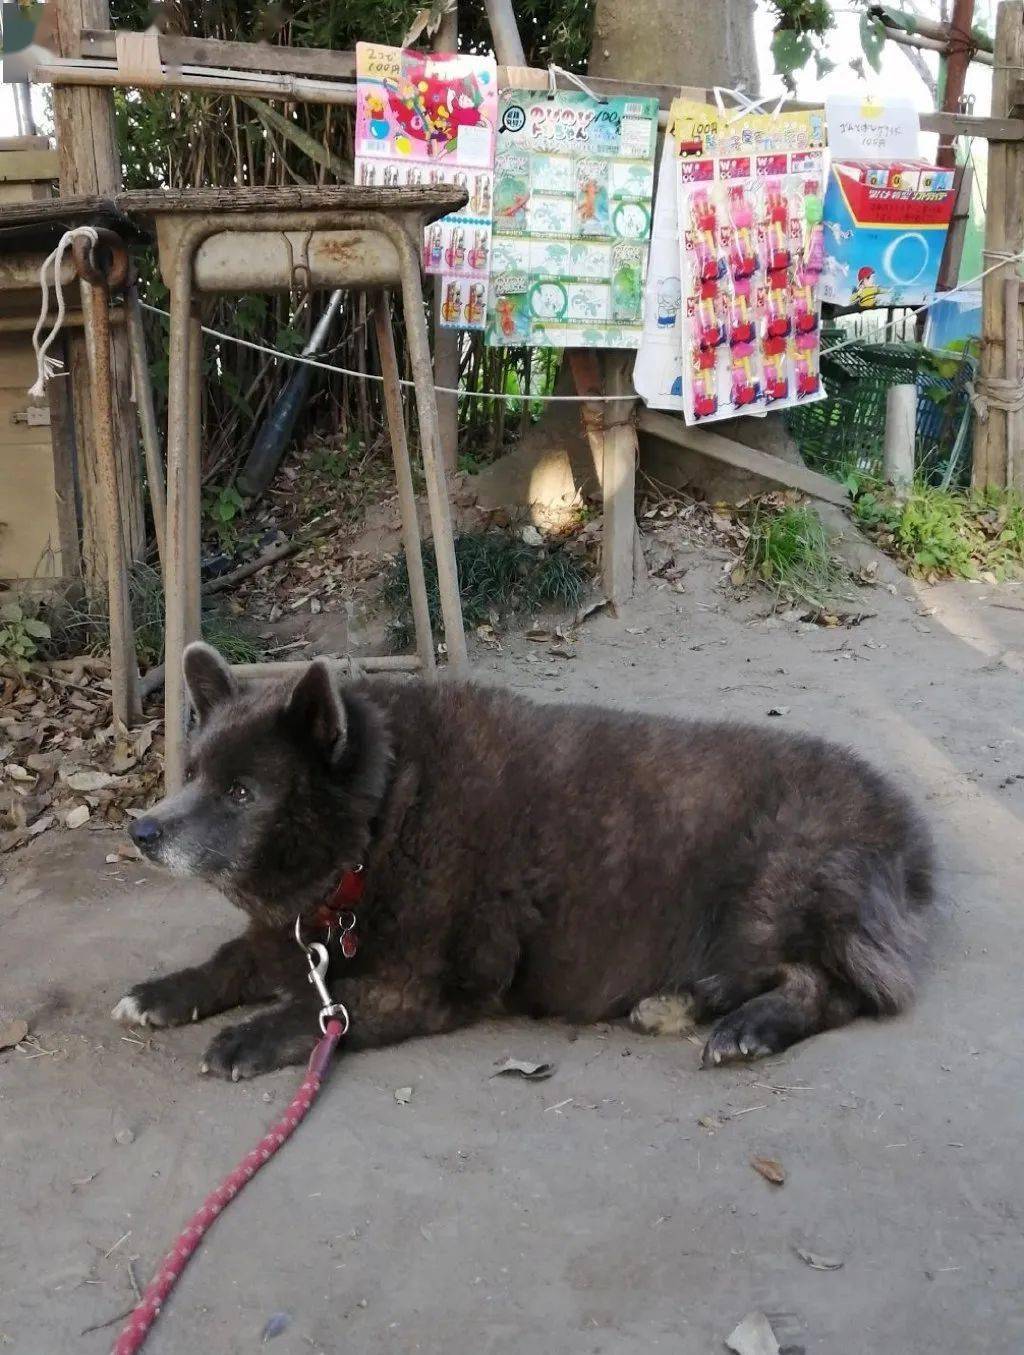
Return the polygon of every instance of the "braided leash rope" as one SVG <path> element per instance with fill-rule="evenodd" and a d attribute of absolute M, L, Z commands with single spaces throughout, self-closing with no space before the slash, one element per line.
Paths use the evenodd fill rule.
<path fill-rule="evenodd" d="M 333 1053 L 347 1026 L 347 1017 L 345 1023 L 337 1019 L 326 1020 L 323 1035 L 313 1050 L 303 1082 L 283 1116 L 210 1195 L 192 1217 L 165 1258 L 112 1348 L 112 1355 L 133 1355 L 141 1349 L 165 1302 L 206 1233 L 223 1210 L 293 1134 L 312 1106 Z"/>

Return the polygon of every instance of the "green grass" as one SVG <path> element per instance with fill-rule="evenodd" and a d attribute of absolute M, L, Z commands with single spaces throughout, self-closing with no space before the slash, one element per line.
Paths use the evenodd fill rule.
<path fill-rule="evenodd" d="M 998 580 L 1024 576 L 1024 500 L 1015 492 L 995 489 L 946 491 L 917 483 L 907 495 L 898 495 L 889 490 L 875 489 L 858 493 L 854 500 L 854 518 L 881 546 L 918 574 L 928 578 L 955 577 L 971 579 L 988 572 Z"/>
<path fill-rule="evenodd" d="M 78 598 L 68 597 L 54 607 L 48 616 L 52 636 L 45 649 L 53 656 L 107 653 L 109 649 L 108 603 L 105 593 L 92 593 Z M 147 667 L 162 662 L 165 612 L 162 581 L 158 570 L 146 565 L 138 565 L 129 574 L 129 592 L 135 631 L 136 654 L 141 665 Z M 202 614 L 202 637 L 232 663 L 256 662 L 262 657 L 262 647 L 235 619 L 209 606 Z"/>
<path fill-rule="evenodd" d="M 840 596 L 848 596 L 849 574 L 833 555 L 825 529 L 814 510 L 805 506 L 789 506 L 777 512 L 757 505 L 746 544 L 744 564 L 748 573 L 781 594 L 787 594 L 820 607 L 825 606 Z"/>
<path fill-rule="evenodd" d="M 547 604 L 560 604 L 572 610 L 580 606 L 588 579 L 580 563 L 560 548 L 538 549 L 499 533 L 460 536 L 454 541 L 463 618 L 469 628 L 489 621 L 494 612 L 504 621 Z M 409 643 L 413 634 L 407 563 L 403 554 L 388 572 L 381 599 L 395 611 L 392 630 L 396 643 L 403 647 Z M 435 627 L 442 621 L 436 562 L 431 544 L 425 543 L 422 552 L 430 618 Z"/>

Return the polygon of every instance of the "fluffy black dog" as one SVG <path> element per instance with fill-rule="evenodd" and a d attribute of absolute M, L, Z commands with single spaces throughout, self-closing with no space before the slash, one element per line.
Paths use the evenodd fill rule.
<path fill-rule="evenodd" d="M 332 939 L 331 988 L 352 1014 L 347 1048 L 363 1048 L 457 1028 L 496 1010 L 586 1022 L 628 1015 L 644 1030 L 679 1028 L 683 1015 L 715 1022 L 704 1051 L 704 1065 L 768 1054 L 859 1015 L 898 1012 L 913 996 L 912 962 L 931 898 L 931 847 L 926 829 L 902 795 L 856 756 L 820 741 L 745 726 L 686 722 L 577 706 L 536 705 L 501 690 L 452 683 L 369 679 L 339 686 L 326 663 L 316 660 L 296 683 L 240 686 L 214 650 L 195 644 L 185 654 L 185 672 L 198 718 L 184 787 L 131 826 L 132 838 L 152 861 L 213 883 L 248 915 L 248 929 L 201 966 L 135 986 L 113 1011 L 125 1022 L 173 1026 L 251 1003 L 275 1005 L 219 1033 L 209 1048 L 203 1070 L 237 1078 L 303 1061 L 316 1035 L 315 998 L 292 934 L 297 914 L 313 937 L 341 880 L 360 868 L 365 890 L 358 904 L 359 953 L 347 962 Z"/>

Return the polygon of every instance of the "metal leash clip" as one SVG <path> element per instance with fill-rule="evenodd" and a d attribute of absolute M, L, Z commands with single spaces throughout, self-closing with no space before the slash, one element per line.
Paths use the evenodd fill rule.
<path fill-rule="evenodd" d="M 345 1035 L 349 1028 L 349 1014 L 344 1004 L 333 1000 L 326 984 L 326 976 L 329 964 L 329 955 L 326 946 L 319 942 L 307 944 L 302 937 L 301 926 L 301 918 L 296 918 L 295 939 L 304 952 L 310 969 L 308 980 L 315 988 L 322 1004 L 319 1016 L 320 1028 L 325 1034 L 328 1020 L 337 1019 L 343 1023 L 341 1034 Z"/>

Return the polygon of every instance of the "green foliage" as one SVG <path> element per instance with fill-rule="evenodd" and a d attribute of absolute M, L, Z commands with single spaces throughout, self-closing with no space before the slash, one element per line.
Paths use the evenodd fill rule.
<path fill-rule="evenodd" d="M 1024 503 L 1016 492 L 999 490 L 946 491 L 919 483 L 905 497 L 887 489 L 859 490 L 854 500 L 854 517 L 884 548 L 908 565 L 911 571 L 932 580 L 942 577 L 975 578 L 987 573 L 998 579 L 1024 576 Z"/>
<path fill-rule="evenodd" d="M 109 626 L 106 594 L 99 592 L 79 598 L 69 596 L 51 610 L 50 617 L 52 643 L 47 647 L 56 655 L 103 654 L 109 652 Z M 135 632 L 135 649 L 140 665 L 146 668 L 162 662 L 165 616 L 163 584 L 159 571 L 147 565 L 138 565 L 129 573 L 129 595 Z M 229 662 L 256 662 L 263 656 L 263 648 L 237 620 L 210 606 L 202 614 L 202 634 L 204 639 L 220 651 Z"/>
<path fill-rule="evenodd" d="M 573 610 L 580 605 L 586 585 L 586 576 L 579 562 L 558 546 L 538 549 L 498 532 L 457 537 L 455 549 L 463 617 L 467 626 L 474 627 L 492 619 L 493 615 L 506 620 L 549 604 L 560 604 Z M 396 561 L 386 579 L 381 598 L 396 612 L 392 629 L 400 646 L 409 642 L 413 633 L 406 559 L 403 555 Z M 436 628 L 442 621 L 436 562 L 432 546 L 423 545 L 423 561 L 431 622 Z"/>
<path fill-rule="evenodd" d="M 767 0 L 778 17 L 772 44 L 776 73 L 781 76 L 790 92 L 795 92 L 795 75 L 813 57 L 819 79 L 835 68 L 836 63 L 823 54 L 825 43 L 836 23 L 831 0 Z M 875 72 L 879 71 L 882 51 L 886 40 L 884 23 L 866 7 L 868 0 L 855 0 L 865 9 L 860 18 L 859 31 L 863 55 L 847 62 L 851 68 L 862 80 L 866 75 L 864 64 L 865 58 Z"/>
<path fill-rule="evenodd" d="M 49 640 L 51 635 L 50 627 L 29 610 L 24 603 L 12 601 L 0 606 L 0 663 L 11 662 L 22 668 L 38 656 L 40 640 Z"/>
<path fill-rule="evenodd" d="M 817 514 L 807 506 L 790 506 L 778 511 L 756 504 L 745 549 L 745 567 L 750 574 L 778 592 L 794 596 L 821 608 L 846 591 L 847 573 L 831 553 L 828 537 Z"/>
<path fill-rule="evenodd" d="M 885 27 L 882 21 L 868 12 L 861 16 L 859 27 L 861 43 L 865 57 L 877 74 L 880 70 L 881 62 L 881 54 L 886 40 Z"/>
<path fill-rule="evenodd" d="M 245 502 L 234 486 L 229 485 L 205 494 L 203 503 L 204 513 L 216 531 L 221 548 L 226 551 L 233 551 L 239 540 L 237 520 L 245 507 Z"/>

